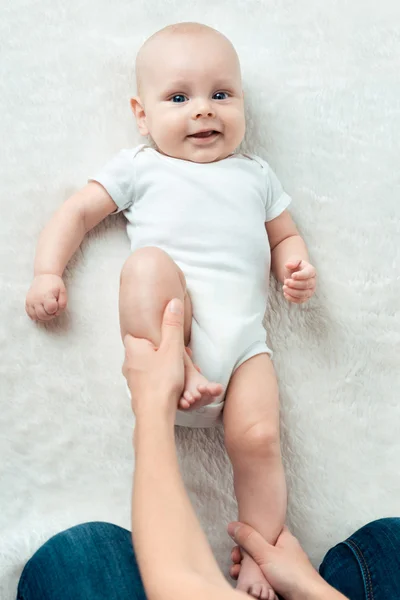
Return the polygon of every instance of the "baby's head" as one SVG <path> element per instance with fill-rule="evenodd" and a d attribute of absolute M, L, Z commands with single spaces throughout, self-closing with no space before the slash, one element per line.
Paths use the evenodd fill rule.
<path fill-rule="evenodd" d="M 130 101 L 141 135 L 150 135 L 158 150 L 165 155 L 194 162 L 205 163 L 221 160 L 231 154 L 243 140 L 245 129 L 244 104 L 239 59 L 230 41 L 223 35 L 210 27 L 195 23 L 180 23 L 165 28 L 151 36 L 140 49 L 136 62 L 136 74 L 138 95 Z"/>

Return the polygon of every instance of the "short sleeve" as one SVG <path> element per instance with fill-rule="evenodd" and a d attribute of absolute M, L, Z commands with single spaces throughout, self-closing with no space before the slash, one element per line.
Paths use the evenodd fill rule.
<path fill-rule="evenodd" d="M 266 170 L 266 206 L 265 221 L 267 222 L 272 220 L 279 216 L 291 203 L 291 197 L 285 192 L 281 183 L 276 175 L 270 167 L 264 160 L 263 165 Z"/>
<path fill-rule="evenodd" d="M 138 149 L 123 149 L 114 157 L 96 174 L 87 181 L 95 181 L 101 184 L 106 190 L 114 201 L 118 208 L 117 212 L 127 209 L 133 202 L 134 198 L 135 176 L 134 159 Z"/>

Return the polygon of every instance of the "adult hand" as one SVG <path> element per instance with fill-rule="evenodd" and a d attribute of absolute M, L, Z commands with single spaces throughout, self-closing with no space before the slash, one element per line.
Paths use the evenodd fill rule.
<path fill-rule="evenodd" d="M 232 578 L 236 579 L 240 571 L 240 564 L 242 558 L 240 548 L 250 554 L 276 592 L 288 600 L 302 598 L 304 593 L 310 593 L 315 586 L 326 585 L 312 565 L 297 540 L 285 526 L 277 541 L 275 546 L 270 545 L 263 537 L 250 526 L 237 522 L 229 523 L 228 530 L 229 534 L 239 546 L 234 548 L 232 552 L 232 559 L 234 563 L 230 570 Z"/>
<path fill-rule="evenodd" d="M 316 270 L 310 263 L 298 257 L 292 257 L 285 263 L 285 269 L 283 291 L 284 296 L 288 301 L 299 304 L 306 302 L 314 293 L 316 288 Z"/>
<path fill-rule="evenodd" d="M 177 408 L 178 401 L 181 396 L 184 384 L 184 341 L 183 328 L 184 312 L 182 302 L 178 299 L 172 299 L 166 307 L 163 318 L 160 345 L 157 349 L 149 340 L 136 338 L 127 334 L 124 339 L 125 351 L 125 359 L 122 371 L 127 380 L 131 394 L 133 411 L 137 416 L 148 411 L 152 412 L 164 409 L 169 415 L 174 416 Z"/>

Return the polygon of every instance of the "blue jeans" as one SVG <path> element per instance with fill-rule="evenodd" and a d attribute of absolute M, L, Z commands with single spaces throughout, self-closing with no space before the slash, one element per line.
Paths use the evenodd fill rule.
<path fill-rule="evenodd" d="M 17 600 L 145 600 L 146 597 L 135 557 L 130 532 L 118 526 L 101 522 L 93 522 L 76 526 L 54 536 L 43 545 L 26 564 L 19 582 Z M 400 598 L 400 518 L 386 518 L 368 524 L 328 552 L 319 568 L 322 577 L 351 600 L 394 600 Z"/>

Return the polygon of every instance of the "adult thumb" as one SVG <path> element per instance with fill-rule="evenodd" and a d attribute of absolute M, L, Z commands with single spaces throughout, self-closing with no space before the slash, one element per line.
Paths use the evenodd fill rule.
<path fill-rule="evenodd" d="M 272 546 L 256 531 L 249 525 L 238 522 L 233 522 L 228 525 L 228 533 L 237 544 L 250 555 L 259 566 L 266 562 L 267 557 L 266 555 L 268 551 Z"/>
<path fill-rule="evenodd" d="M 163 317 L 161 331 L 161 338 L 160 349 L 164 344 L 177 343 L 183 347 L 184 342 L 183 337 L 184 309 L 182 301 L 177 298 L 173 298 L 167 305 Z"/>

